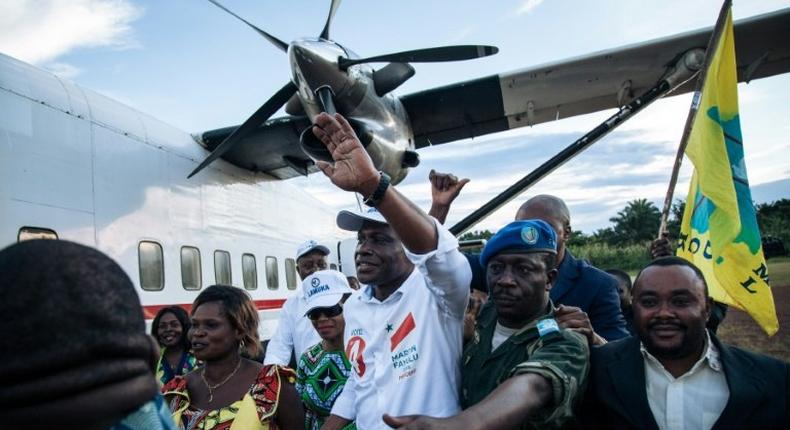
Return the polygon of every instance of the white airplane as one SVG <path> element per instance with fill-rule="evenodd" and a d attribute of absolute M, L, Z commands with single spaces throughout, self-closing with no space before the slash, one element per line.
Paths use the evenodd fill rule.
<path fill-rule="evenodd" d="M 261 335 L 266 339 L 273 333 L 282 303 L 300 284 L 294 266 L 294 253 L 300 242 L 313 237 L 332 248 L 331 264 L 336 267 L 340 234 L 334 223 L 335 212 L 287 181 L 273 180 L 223 162 L 192 180 L 185 177 L 206 152 L 190 135 L 106 97 L 0 53 L 0 235 L 0 248 L 28 238 L 61 238 L 99 248 L 122 265 L 136 286 L 148 320 L 162 307 L 173 303 L 188 307 L 202 288 L 215 283 L 233 284 L 248 289 L 262 316 Z"/>
<path fill-rule="evenodd" d="M 376 164 L 399 180 L 418 160 L 414 149 L 620 106 L 661 83 L 671 81 L 664 90 L 677 94 L 691 89 L 688 66 L 706 45 L 710 28 L 550 64 L 436 88 L 398 98 L 390 93 L 414 71 L 405 61 L 435 61 L 477 57 L 495 52 L 493 47 L 435 48 L 362 59 L 329 39 L 329 27 L 338 2 L 334 2 L 322 36 L 287 44 L 252 26 L 289 55 L 293 79 L 242 126 L 206 131 L 195 137 L 108 98 L 0 53 L 0 248 L 23 239 L 42 237 L 67 239 L 93 246 L 119 261 L 136 285 L 148 319 L 164 306 L 172 304 L 189 305 L 203 286 L 225 282 L 249 289 L 262 315 L 261 335 L 264 340 L 273 332 L 283 300 L 299 285 L 292 258 L 299 242 L 315 237 L 333 250 L 330 263 L 353 275 L 353 241 L 335 227 L 334 212 L 286 179 L 316 171 L 312 161 L 326 156 L 305 131 L 318 111 L 335 109 L 353 120 Z M 790 8 L 738 22 L 735 30 L 741 81 L 790 72 Z M 269 119 L 284 103 L 291 117 Z M 376 71 L 366 62 L 395 61 Z M 207 166 L 198 176 L 186 177 Z M 214 151 L 208 159 L 206 149 Z"/>

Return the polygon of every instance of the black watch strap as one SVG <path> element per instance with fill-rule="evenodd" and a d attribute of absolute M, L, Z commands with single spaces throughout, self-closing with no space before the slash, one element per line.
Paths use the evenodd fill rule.
<path fill-rule="evenodd" d="M 364 204 L 371 207 L 375 207 L 379 204 L 391 182 L 390 176 L 384 172 L 380 172 L 380 179 L 377 187 L 373 193 L 363 201 Z"/>

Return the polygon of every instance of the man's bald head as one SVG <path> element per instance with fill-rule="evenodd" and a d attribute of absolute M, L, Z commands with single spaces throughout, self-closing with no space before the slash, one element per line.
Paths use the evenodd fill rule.
<path fill-rule="evenodd" d="M 570 238 L 571 232 L 569 211 L 564 201 L 556 196 L 548 195 L 538 195 L 526 201 L 518 210 L 515 218 L 516 220 L 535 219 L 540 219 L 550 224 L 557 234 L 557 260 L 558 264 L 563 260 L 565 248 L 565 242 Z"/>

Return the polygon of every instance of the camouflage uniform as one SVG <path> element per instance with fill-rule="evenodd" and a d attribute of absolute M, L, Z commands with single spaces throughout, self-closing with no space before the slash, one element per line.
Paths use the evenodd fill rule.
<path fill-rule="evenodd" d="M 490 300 L 479 315 L 474 337 L 466 346 L 463 355 L 462 382 L 462 407 L 466 409 L 484 399 L 500 384 L 512 376 L 528 373 L 535 373 L 545 377 L 552 385 L 553 399 L 548 408 L 521 424 L 522 429 L 553 429 L 574 426 L 574 407 L 583 392 L 589 369 L 589 348 L 586 338 L 580 334 L 569 330 L 552 330 L 554 307 L 550 301 L 545 313 L 511 336 L 492 352 L 491 346 L 498 315 L 494 305 Z M 539 322 L 548 320 L 549 329 L 541 335 L 538 328 Z"/>

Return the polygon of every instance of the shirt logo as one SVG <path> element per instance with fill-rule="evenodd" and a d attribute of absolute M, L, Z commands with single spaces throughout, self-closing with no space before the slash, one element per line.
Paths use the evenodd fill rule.
<path fill-rule="evenodd" d="M 364 339 L 358 336 L 353 336 L 348 342 L 346 348 L 346 355 L 354 370 L 360 378 L 364 375 L 366 368 L 364 361 L 363 354 L 366 346 Z"/>
<path fill-rule="evenodd" d="M 404 341 L 407 337 L 417 326 L 412 313 L 410 312 L 400 324 L 390 338 L 391 360 L 399 381 L 409 378 L 416 373 L 419 356 L 419 352 L 416 344 L 409 345 Z M 388 323 L 388 333 L 391 332 L 392 325 Z"/>
<path fill-rule="evenodd" d="M 410 312 L 395 332 L 390 338 L 391 344 L 391 351 L 394 351 L 407 335 L 413 331 L 416 327 L 416 325 L 412 313 Z"/>

